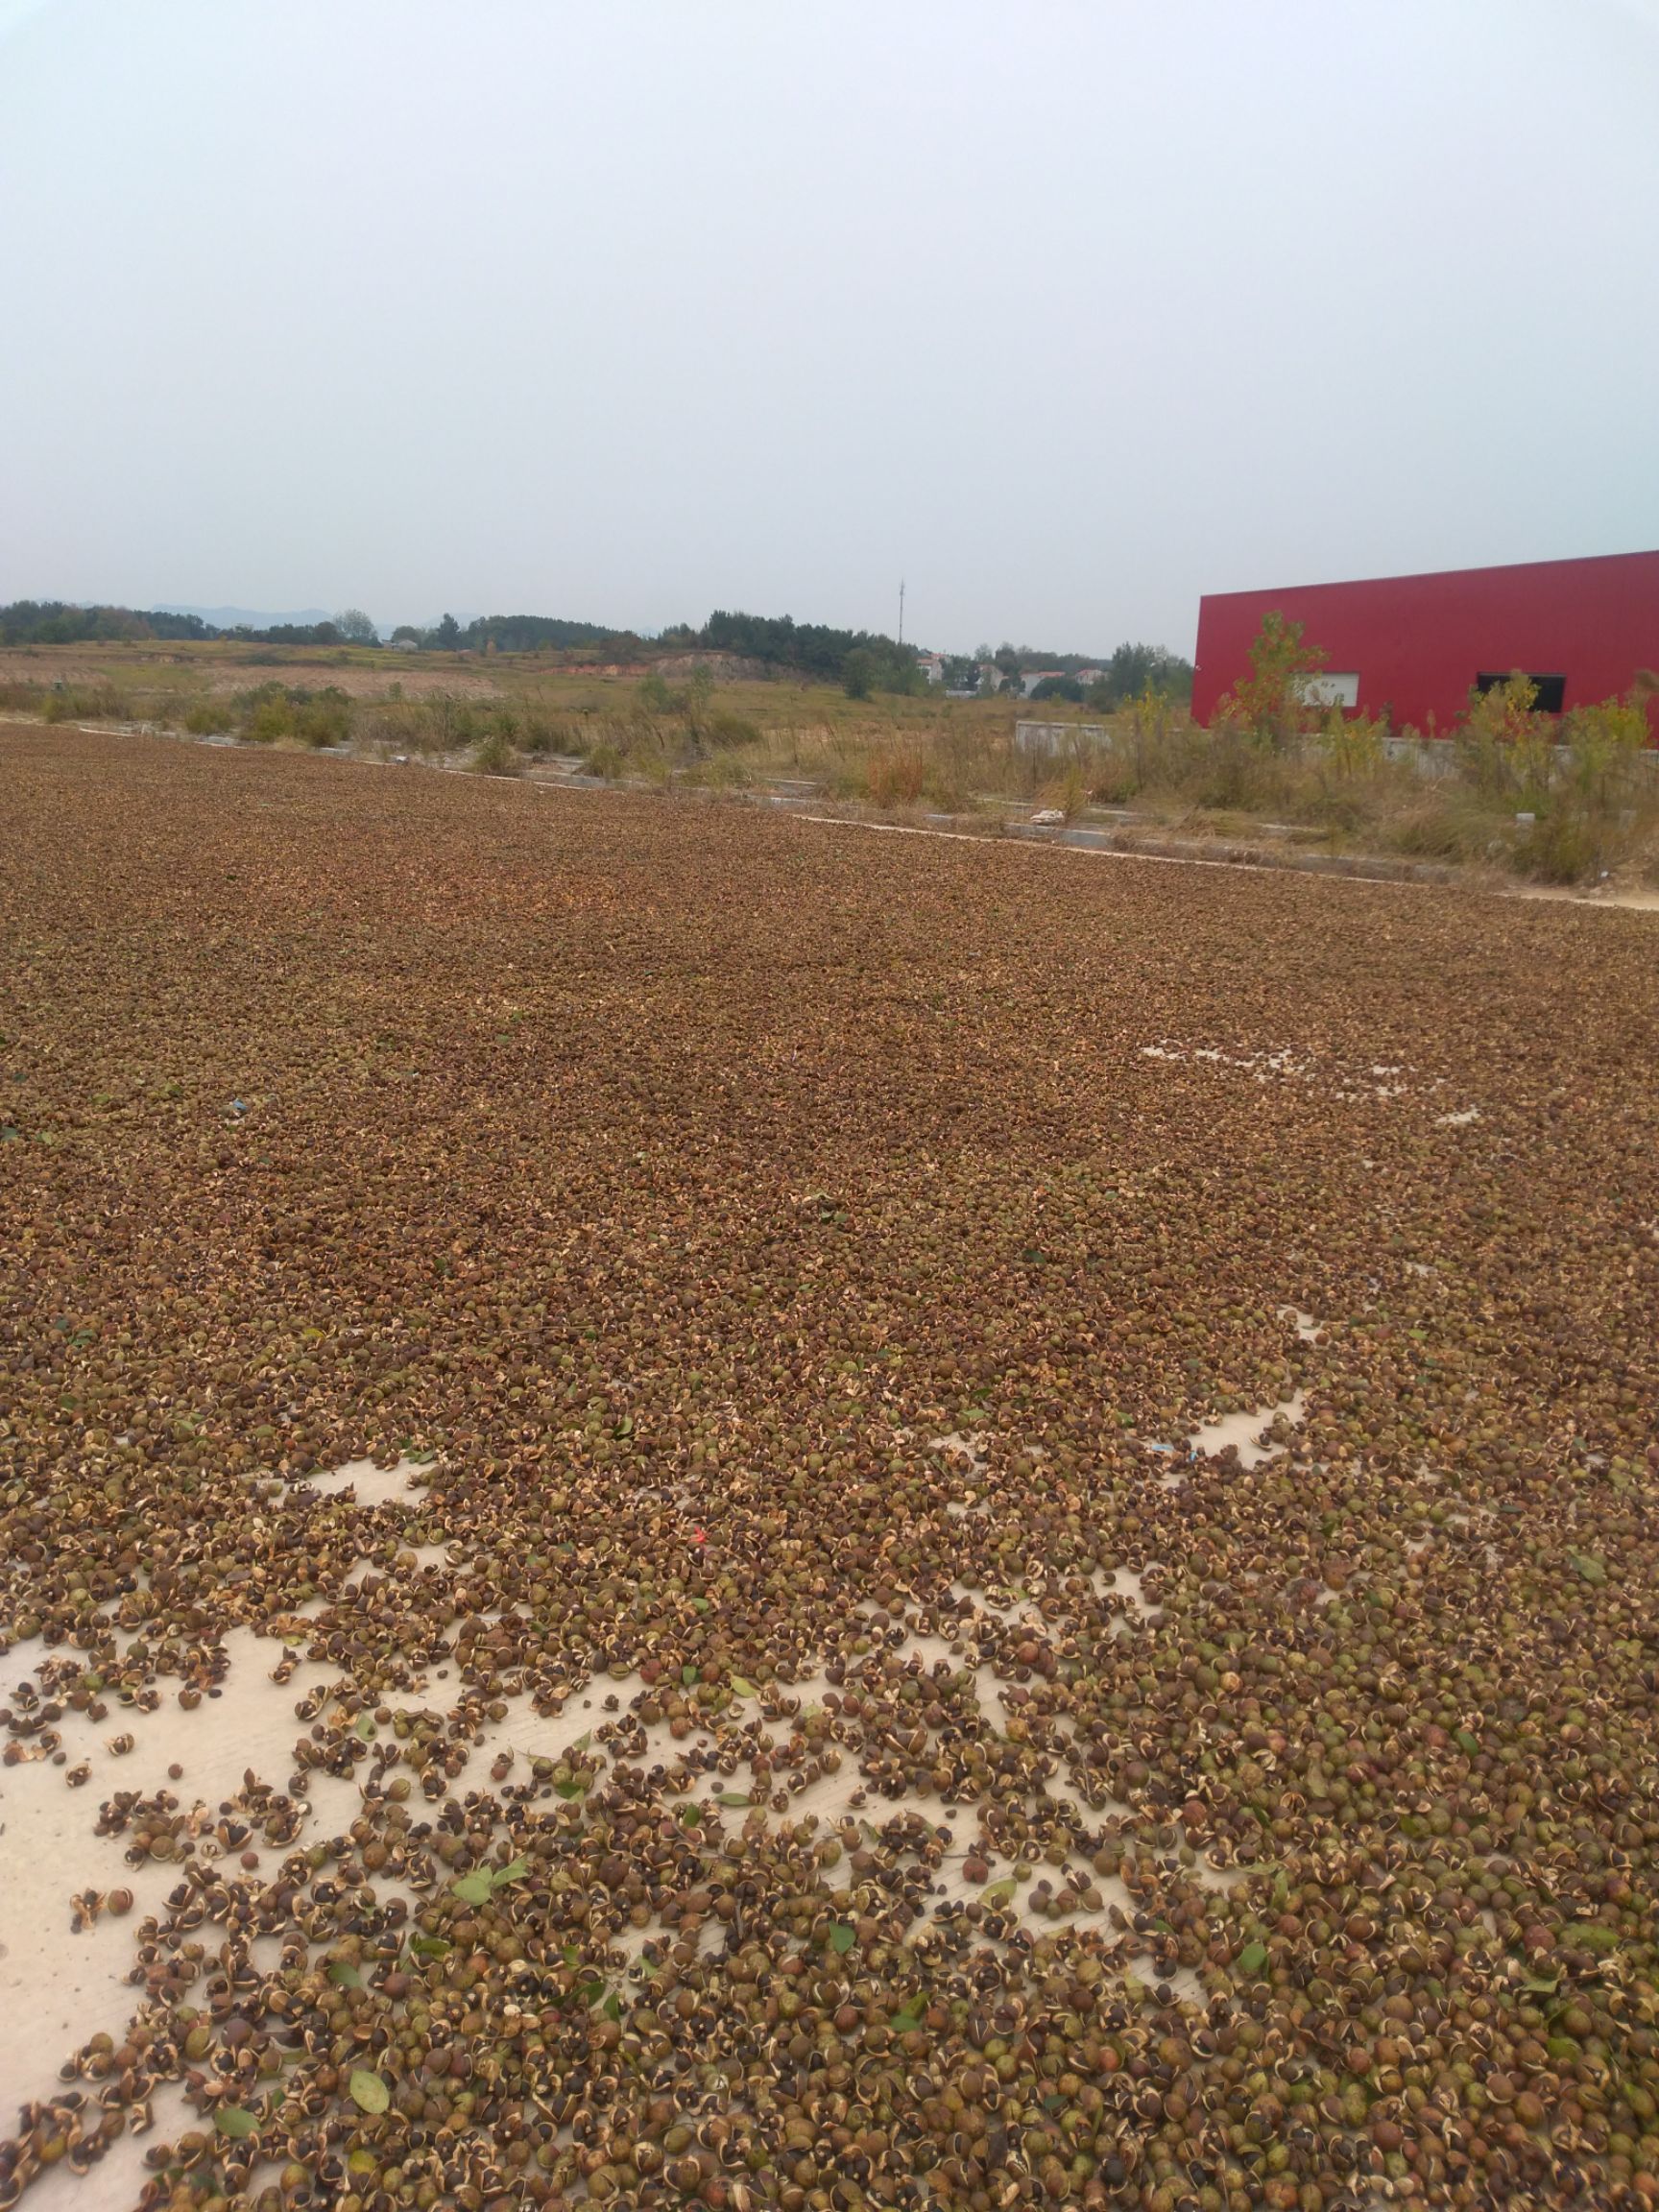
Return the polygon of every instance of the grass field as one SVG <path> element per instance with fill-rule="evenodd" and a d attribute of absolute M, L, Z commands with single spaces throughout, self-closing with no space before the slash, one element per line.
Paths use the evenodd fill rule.
<path fill-rule="evenodd" d="M 162 647 L 130 644 L 0 650 L 0 709 L 78 723 L 135 724 L 254 743 L 351 751 L 379 760 L 411 757 L 499 776 L 580 772 L 661 792 L 803 793 L 900 822 L 950 815 L 966 828 L 994 829 L 1037 809 L 1130 839 L 1147 834 L 1242 844 L 1269 858 L 1304 853 L 1379 856 L 1549 883 L 1601 885 L 1645 897 L 1659 889 L 1659 754 L 1639 750 L 1648 725 L 1635 706 L 1571 725 L 1565 749 L 1547 721 L 1495 710 L 1445 749 L 1451 772 L 1430 777 L 1387 753 L 1378 729 L 1360 722 L 1268 746 L 1235 729 L 1197 730 L 1182 710 L 1151 699 L 1103 718 L 1065 705 L 881 695 L 859 702 L 829 687 L 733 678 L 733 663 L 667 661 L 645 671 L 562 656 L 405 654 L 365 647 L 316 652 L 219 643 Z M 1033 757 L 1014 741 L 1021 716 L 1046 718 L 1068 733 L 1047 755 Z"/>
<path fill-rule="evenodd" d="M 389 773 L 340 757 L 0 724 L 0 1681 L 6 1699 L 0 2182 L 36 2203 L 288 2206 L 545 2204 L 1286 2206 L 1639 2203 L 1659 2193 L 1659 925 L 1647 917 L 1411 887 L 1182 868 L 1004 843 L 877 836 L 784 815 L 498 779 Z"/>

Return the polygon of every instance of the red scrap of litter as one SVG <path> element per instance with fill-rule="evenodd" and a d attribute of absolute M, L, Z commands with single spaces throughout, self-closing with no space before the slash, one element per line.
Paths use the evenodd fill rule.
<path fill-rule="evenodd" d="M 707 1541 L 706 1532 L 702 1527 L 696 1527 L 693 1531 L 692 1540 L 695 1544 L 702 1545 Z"/>

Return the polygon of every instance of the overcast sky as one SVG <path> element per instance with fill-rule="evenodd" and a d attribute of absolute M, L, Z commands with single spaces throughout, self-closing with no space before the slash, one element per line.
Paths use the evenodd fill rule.
<path fill-rule="evenodd" d="M 908 581 L 906 635 L 946 649 L 1005 638 L 1090 652 L 1137 637 L 1190 650 L 1203 590 L 1659 546 L 1659 0 L 0 0 L 0 594 L 297 608 L 359 603 L 385 622 L 466 612 L 539 612 L 650 628 L 723 607 L 892 630 L 900 577 Z"/>

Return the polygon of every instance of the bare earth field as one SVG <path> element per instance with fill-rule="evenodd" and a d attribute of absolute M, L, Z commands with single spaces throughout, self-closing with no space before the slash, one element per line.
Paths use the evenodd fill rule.
<path fill-rule="evenodd" d="M 850 2207 L 1638 2205 L 1659 2198 L 1659 920 L 1445 889 L 1145 863 L 1024 844 L 872 834 L 760 811 L 12 723 L 0 734 L 0 2204 L 373 2211 L 588 2202 L 850 2212 Z"/>
<path fill-rule="evenodd" d="M 378 698 L 395 687 L 408 697 L 431 693 L 469 698 L 500 697 L 503 687 L 474 656 L 332 649 L 268 648 L 218 644 L 205 646 L 147 641 L 141 646 L 0 647 L 0 682 L 52 685 L 134 685 L 147 692 L 173 686 L 211 695 L 247 689 L 275 678 L 315 687 L 331 686 L 355 698 Z"/>

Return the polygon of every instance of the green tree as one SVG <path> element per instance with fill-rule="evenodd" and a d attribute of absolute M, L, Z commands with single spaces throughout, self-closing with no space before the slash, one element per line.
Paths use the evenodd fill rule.
<path fill-rule="evenodd" d="M 453 649 L 459 646 L 462 635 L 460 627 L 452 613 L 445 613 L 429 636 L 431 644 L 440 649 Z"/>
<path fill-rule="evenodd" d="M 873 692 L 876 673 L 873 656 L 865 648 L 859 647 L 847 652 L 842 664 L 842 687 L 847 697 L 855 700 L 868 700 Z"/>
<path fill-rule="evenodd" d="M 365 612 L 357 608 L 346 608 L 333 616 L 334 628 L 346 643 L 371 645 L 379 643 L 378 632 L 373 622 Z"/>
<path fill-rule="evenodd" d="M 1259 742 L 1279 750 L 1318 724 L 1322 709 L 1308 698 L 1308 679 L 1320 671 L 1325 661 L 1324 650 L 1304 644 L 1304 626 L 1272 610 L 1263 616 L 1258 635 L 1247 651 L 1251 674 L 1238 680 L 1219 703 L 1218 718 L 1240 725 Z"/>
<path fill-rule="evenodd" d="M 1124 642 L 1116 648 L 1100 679 L 1090 687 L 1089 702 L 1096 708 L 1115 709 L 1143 697 L 1149 691 L 1167 699 L 1185 702 L 1190 699 L 1193 673 L 1191 663 L 1160 645 Z"/>

